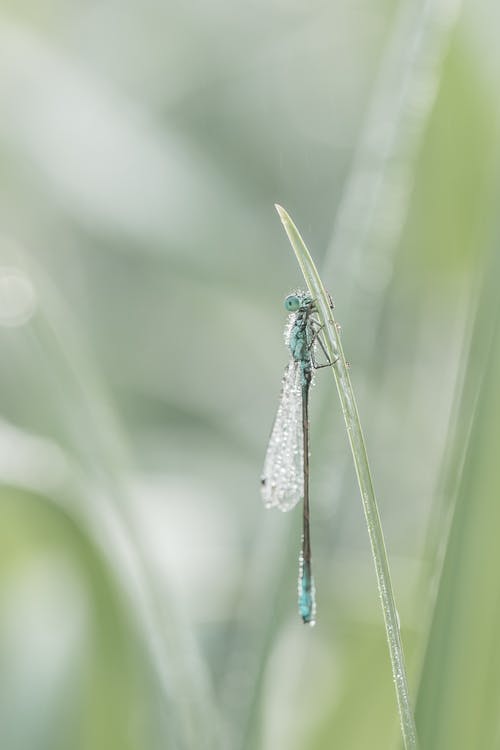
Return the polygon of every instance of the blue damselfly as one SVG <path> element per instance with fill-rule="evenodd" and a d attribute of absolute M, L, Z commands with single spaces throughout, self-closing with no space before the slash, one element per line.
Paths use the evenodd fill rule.
<path fill-rule="evenodd" d="M 316 612 L 315 587 L 312 572 L 309 512 L 309 391 L 315 370 L 331 363 L 317 365 L 315 358 L 315 349 L 320 348 L 326 356 L 325 348 L 321 340 L 321 325 L 317 317 L 314 301 L 308 293 L 296 292 L 285 297 L 285 309 L 290 313 L 285 332 L 285 340 L 290 352 L 290 359 L 284 373 L 280 400 L 266 455 L 261 482 L 262 497 L 267 508 L 276 507 L 283 511 L 291 510 L 302 498 L 303 502 L 303 528 L 299 567 L 298 596 L 299 612 L 304 622 L 314 626 Z"/>

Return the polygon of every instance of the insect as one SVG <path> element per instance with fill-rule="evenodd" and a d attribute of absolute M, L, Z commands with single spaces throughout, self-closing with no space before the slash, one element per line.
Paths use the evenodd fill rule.
<path fill-rule="evenodd" d="M 299 612 L 304 623 L 314 625 L 316 613 L 315 586 L 312 573 L 309 508 L 309 392 L 315 370 L 334 363 L 329 361 L 318 366 L 315 359 L 315 351 L 319 347 L 328 360 L 328 355 L 320 336 L 322 327 L 316 315 L 315 303 L 311 296 L 304 292 L 296 292 L 287 296 L 284 303 L 285 309 L 290 313 L 288 323 L 285 329 L 285 340 L 290 352 L 290 359 L 284 373 L 280 399 L 266 454 L 261 483 L 261 492 L 266 508 L 276 507 L 283 511 L 291 510 L 302 498 L 303 502 L 303 524 L 302 543 L 299 561 L 298 600 Z"/>

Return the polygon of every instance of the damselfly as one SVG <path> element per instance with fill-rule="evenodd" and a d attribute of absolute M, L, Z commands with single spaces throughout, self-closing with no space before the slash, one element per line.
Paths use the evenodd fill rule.
<path fill-rule="evenodd" d="M 314 625 L 316 612 L 315 587 L 312 572 L 309 514 L 309 392 L 315 369 L 330 364 L 318 365 L 315 360 L 315 348 L 320 347 L 326 357 L 325 347 L 321 339 L 322 327 L 317 317 L 314 301 L 308 293 L 297 292 L 285 297 L 285 309 L 290 313 L 285 332 L 285 340 L 291 355 L 283 377 L 280 400 L 266 455 L 261 483 L 262 497 L 267 508 L 275 507 L 287 512 L 303 499 L 303 529 L 299 568 L 298 595 L 299 612 L 304 623 Z"/>

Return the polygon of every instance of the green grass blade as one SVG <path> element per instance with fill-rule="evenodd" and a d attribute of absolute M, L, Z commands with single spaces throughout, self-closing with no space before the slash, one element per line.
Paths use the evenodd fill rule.
<path fill-rule="evenodd" d="M 448 502 L 455 502 L 417 699 L 417 718 L 421 736 L 427 750 L 452 747 L 456 750 L 465 750 L 471 747 L 490 748 L 497 747 L 500 685 L 500 651 L 498 647 L 498 634 L 500 626 L 500 603 L 498 593 L 498 571 L 500 564 L 498 530 L 500 523 L 498 453 L 500 434 L 500 402 L 498 398 L 498 384 L 500 376 L 500 307 L 498 293 L 498 277 L 500 266 L 496 240 L 479 295 L 479 306 L 472 332 L 469 355 L 463 358 L 467 368 L 466 381 L 458 406 L 461 417 L 460 428 L 454 437 L 459 458 L 450 464 L 451 477 L 447 477 Z"/>
<path fill-rule="evenodd" d="M 7 260 L 14 267 L 24 268 L 35 281 L 39 297 L 39 312 L 24 332 L 34 371 L 39 372 L 39 379 L 58 392 L 58 408 L 55 419 L 68 451 L 72 453 L 84 476 L 91 478 L 99 492 L 94 500 L 90 494 L 75 504 L 75 510 L 96 546 L 105 544 L 105 554 L 115 581 L 124 595 L 145 647 L 165 710 L 176 719 L 174 734 L 179 748 L 201 748 L 209 750 L 220 746 L 218 715 L 206 666 L 174 588 L 165 595 L 165 584 L 161 597 L 133 515 L 133 499 L 128 482 L 124 478 L 124 466 L 130 471 L 134 461 L 129 455 L 125 440 L 90 353 L 86 349 L 68 310 L 53 284 L 38 264 L 17 249 Z"/>
<path fill-rule="evenodd" d="M 398 616 L 391 581 L 386 549 L 361 426 L 347 365 L 329 299 L 313 261 L 295 225 L 285 210 L 280 205 L 276 207 L 296 256 L 309 290 L 316 303 L 319 319 L 324 328 L 323 332 L 335 379 L 353 457 L 368 529 L 382 607 L 394 681 L 395 685 L 402 733 L 406 750 L 414 750 L 418 747 L 414 720 L 410 702 L 404 655 L 400 635 Z"/>
<path fill-rule="evenodd" d="M 350 172 L 346 180 L 336 214 L 333 234 L 327 250 L 323 272 L 327 277 L 342 264 L 343 289 L 338 291 L 344 301 L 355 295 L 356 281 L 368 244 L 372 255 L 392 261 L 412 193 L 415 164 L 423 135 L 441 84 L 441 70 L 462 4 L 461 0 L 426 0 L 421 3 L 404 3 L 399 5 L 377 74 Z"/>

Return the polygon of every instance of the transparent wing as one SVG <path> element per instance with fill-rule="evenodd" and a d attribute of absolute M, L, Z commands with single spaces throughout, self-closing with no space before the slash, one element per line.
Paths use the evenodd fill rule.
<path fill-rule="evenodd" d="M 283 511 L 291 510 L 303 496 L 304 485 L 303 470 L 302 392 L 300 366 L 293 358 L 287 366 L 283 378 L 280 400 L 266 455 L 261 483 L 261 492 L 266 507 L 277 507 Z"/>

